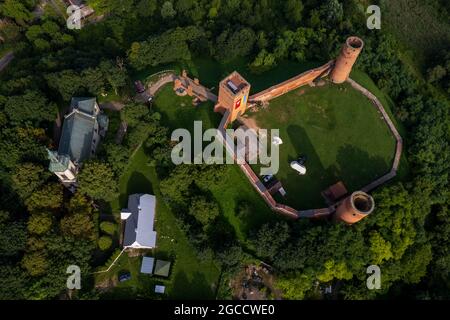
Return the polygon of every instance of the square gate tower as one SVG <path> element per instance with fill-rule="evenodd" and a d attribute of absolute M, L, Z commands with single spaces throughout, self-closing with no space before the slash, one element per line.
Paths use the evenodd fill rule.
<path fill-rule="evenodd" d="M 214 109 L 216 113 L 217 112 L 224 113 L 227 109 L 230 113 L 230 122 L 232 122 L 240 115 L 244 114 L 246 110 L 250 89 L 250 85 L 238 72 L 234 71 L 234 72 L 220 82 L 219 87 L 219 92 L 217 104 L 216 104 Z"/>

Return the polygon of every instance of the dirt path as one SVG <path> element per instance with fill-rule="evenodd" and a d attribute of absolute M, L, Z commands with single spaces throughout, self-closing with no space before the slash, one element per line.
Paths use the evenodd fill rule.
<path fill-rule="evenodd" d="M 394 158 L 391 169 L 388 173 L 384 175 L 362 188 L 362 191 L 368 192 L 374 189 L 392 179 L 396 176 L 401 157 L 402 152 L 403 142 L 401 137 L 394 124 L 385 110 L 383 106 L 376 96 L 355 81 L 350 78 L 347 81 L 353 88 L 359 91 L 369 99 L 382 115 L 382 120 L 386 123 L 396 141 L 396 146 Z"/>

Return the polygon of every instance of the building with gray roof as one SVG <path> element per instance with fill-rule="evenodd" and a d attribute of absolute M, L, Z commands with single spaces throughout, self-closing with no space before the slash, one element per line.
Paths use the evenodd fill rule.
<path fill-rule="evenodd" d="M 154 269 L 154 274 L 157 275 L 165 277 L 168 277 L 170 272 L 170 270 L 171 262 L 163 260 L 157 260 Z"/>
<path fill-rule="evenodd" d="M 149 274 L 153 274 L 153 270 L 154 264 L 155 259 L 152 257 L 143 257 L 141 267 L 141 273 Z"/>
<path fill-rule="evenodd" d="M 76 183 L 76 177 L 79 167 L 83 161 L 87 159 L 95 153 L 97 147 L 101 137 L 105 136 L 108 125 L 108 120 L 107 116 L 101 113 L 95 98 L 86 98 L 74 97 L 72 99 L 69 113 L 65 116 L 58 151 L 48 151 L 48 157 L 50 161 L 49 170 L 57 175 L 62 182 L 66 185 L 72 185 Z"/>
<path fill-rule="evenodd" d="M 154 195 L 144 194 L 131 194 L 128 199 L 128 208 L 121 210 L 121 218 L 125 224 L 123 240 L 123 248 L 129 248 L 150 249 L 156 247 L 156 233 L 154 230 L 154 224 L 156 205 L 156 198 Z"/>

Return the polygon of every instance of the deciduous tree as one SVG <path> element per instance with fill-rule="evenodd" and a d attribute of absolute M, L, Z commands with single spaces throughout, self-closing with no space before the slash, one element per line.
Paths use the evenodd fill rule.
<path fill-rule="evenodd" d="M 99 199 L 109 201 L 116 197 L 118 189 L 117 183 L 112 170 L 110 166 L 103 162 L 96 160 L 91 160 L 84 163 L 83 167 L 78 177 L 79 185 L 79 192 L 87 195 L 95 199 Z"/>

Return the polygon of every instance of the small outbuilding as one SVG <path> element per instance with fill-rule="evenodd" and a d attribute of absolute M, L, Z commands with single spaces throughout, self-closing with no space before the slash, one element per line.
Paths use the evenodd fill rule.
<path fill-rule="evenodd" d="M 153 274 L 153 270 L 154 264 L 155 259 L 152 257 L 143 257 L 141 267 L 141 273 L 148 274 Z"/>

